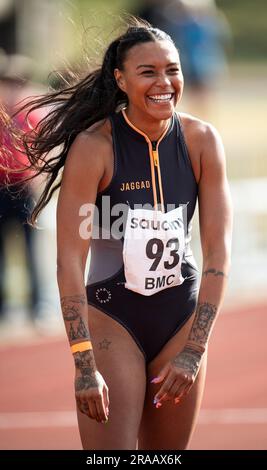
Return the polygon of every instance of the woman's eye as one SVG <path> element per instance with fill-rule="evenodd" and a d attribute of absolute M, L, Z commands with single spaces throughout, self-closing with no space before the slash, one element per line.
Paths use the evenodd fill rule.
<path fill-rule="evenodd" d="M 147 70 L 143 72 L 141 73 L 143 74 L 151 74 L 154 72 L 151 70 Z"/>
<path fill-rule="evenodd" d="M 166 74 L 178 74 L 180 70 L 177 68 L 174 68 L 167 70 Z M 151 70 L 146 70 L 141 73 L 143 75 L 151 75 L 156 73 L 155 71 Z"/>

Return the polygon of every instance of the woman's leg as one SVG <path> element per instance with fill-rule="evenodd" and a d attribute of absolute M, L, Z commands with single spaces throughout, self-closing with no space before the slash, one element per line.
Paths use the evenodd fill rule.
<path fill-rule="evenodd" d="M 137 445 L 138 432 L 142 415 L 146 388 L 146 376 L 145 361 L 142 353 L 131 336 L 125 328 L 106 314 L 89 305 L 89 328 L 93 345 L 96 364 L 109 389 L 109 418 L 107 424 L 103 424 L 91 419 L 77 410 L 79 429 L 83 448 L 89 450 L 124 449 L 135 450 Z"/>
<path fill-rule="evenodd" d="M 156 449 L 174 449 L 181 450 L 187 448 L 195 427 L 203 395 L 205 380 L 207 355 L 205 354 L 196 380 L 189 393 L 179 404 L 175 405 L 174 400 L 163 402 L 163 405 L 157 409 L 153 403 L 153 399 L 162 384 L 151 384 L 150 381 L 160 372 L 161 368 L 179 352 L 185 345 L 193 320 L 193 315 L 176 335 L 172 337 L 157 356 L 149 363 L 148 368 L 146 398 L 139 436 L 139 444 L 138 448 L 141 450 Z"/>

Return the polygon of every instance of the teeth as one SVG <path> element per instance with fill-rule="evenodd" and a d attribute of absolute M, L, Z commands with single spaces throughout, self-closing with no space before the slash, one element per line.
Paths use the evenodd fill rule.
<path fill-rule="evenodd" d="M 158 95 L 150 95 L 149 98 L 160 100 L 161 99 L 170 99 L 172 95 L 173 94 L 162 94 Z"/>
<path fill-rule="evenodd" d="M 151 95 L 147 97 L 152 100 L 157 102 L 162 101 L 168 101 L 172 98 L 172 94 L 162 94 L 158 95 Z"/>

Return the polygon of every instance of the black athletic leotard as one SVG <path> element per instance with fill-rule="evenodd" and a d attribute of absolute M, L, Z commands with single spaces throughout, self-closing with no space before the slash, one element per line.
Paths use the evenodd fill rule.
<path fill-rule="evenodd" d="M 93 223 L 101 228 L 100 238 L 91 238 L 91 259 L 86 288 L 88 303 L 92 305 L 117 321 L 130 333 L 144 355 L 146 362 L 150 362 L 160 351 L 167 342 L 182 326 L 195 310 L 198 292 L 198 270 L 190 248 L 191 230 L 191 221 L 195 209 L 198 189 L 183 135 L 179 116 L 174 112 L 169 127 L 158 144 L 158 160 L 154 166 L 151 157 L 151 149 L 156 149 L 156 143 L 150 143 L 147 137 L 132 125 L 125 113 L 121 111 L 110 116 L 112 131 L 114 158 L 114 170 L 112 180 L 106 189 L 98 193 L 95 206 L 99 209 L 99 218 Z M 116 204 L 122 203 L 134 208 L 134 204 L 150 204 L 153 208 L 156 198 L 159 203 L 164 197 L 164 207 L 166 212 L 170 203 L 174 209 L 183 203 L 187 208 L 187 220 L 185 228 L 185 252 L 182 264 L 182 274 L 185 279 L 181 285 L 165 289 L 150 296 L 141 295 L 124 287 L 125 281 L 123 258 L 123 238 L 118 236 L 122 226 L 117 215 L 111 215 L 110 220 L 103 218 L 103 206 L 110 204 L 110 212 Z M 115 228 L 110 239 L 110 227 L 116 220 Z"/>

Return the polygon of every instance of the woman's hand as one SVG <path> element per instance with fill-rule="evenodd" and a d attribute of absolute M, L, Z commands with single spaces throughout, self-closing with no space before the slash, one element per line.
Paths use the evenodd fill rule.
<path fill-rule="evenodd" d="M 79 353 L 75 354 L 75 364 L 76 368 L 75 375 L 75 394 L 77 406 L 81 412 L 101 423 L 107 422 L 109 413 L 109 405 L 108 388 L 102 376 L 93 363 L 92 358 L 88 355 L 91 353 L 86 351 L 85 353 Z"/>
<path fill-rule="evenodd" d="M 109 407 L 108 388 L 101 374 L 97 370 L 89 375 L 82 375 L 81 372 L 76 370 L 75 379 L 75 394 L 77 405 L 80 411 L 85 414 L 89 417 L 99 422 L 103 423 L 108 421 L 109 411 Z"/>
<path fill-rule="evenodd" d="M 174 399 L 176 405 L 185 395 L 188 394 L 197 376 L 200 366 L 202 354 L 194 349 L 190 346 L 185 346 L 185 348 L 170 361 L 166 364 L 157 377 L 152 380 L 151 383 L 160 383 L 164 381 L 160 389 L 155 396 L 154 403 L 157 408 L 162 406 L 162 402 Z"/>

